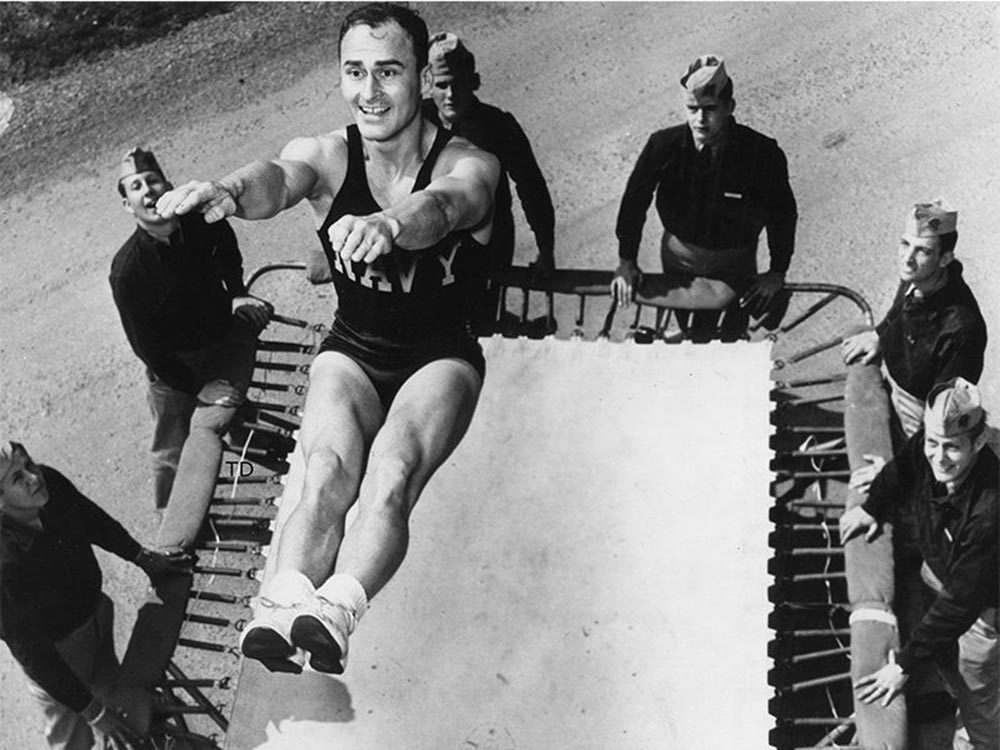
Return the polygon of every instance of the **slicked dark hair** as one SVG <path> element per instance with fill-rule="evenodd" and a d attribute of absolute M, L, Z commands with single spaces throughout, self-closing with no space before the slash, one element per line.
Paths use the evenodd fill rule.
<path fill-rule="evenodd" d="M 338 44 L 338 53 L 344 37 L 349 30 L 356 26 L 368 26 L 375 29 L 394 21 L 408 34 L 411 40 L 417 63 L 417 69 L 421 70 L 428 64 L 429 34 L 426 24 L 416 11 L 397 3 L 371 3 L 351 11 L 345 18 L 340 29 Z"/>

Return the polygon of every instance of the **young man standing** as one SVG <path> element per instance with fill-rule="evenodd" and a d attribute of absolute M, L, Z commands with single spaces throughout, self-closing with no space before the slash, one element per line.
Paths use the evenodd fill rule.
<path fill-rule="evenodd" d="M 688 122 L 653 133 L 638 159 L 623 194 L 616 224 L 620 258 L 611 292 L 623 307 L 631 302 L 642 278 L 637 259 L 648 209 L 655 193 L 657 210 L 662 223 L 661 260 L 664 273 L 710 300 L 739 300 L 726 315 L 746 322 L 739 305 L 761 316 L 782 287 L 794 249 L 797 207 L 789 182 L 786 157 L 776 141 L 736 122 L 732 82 L 720 57 L 706 54 L 693 62 L 680 80 Z M 766 227 L 771 260 L 768 272 L 757 273 L 757 245 L 760 234 Z M 719 314 L 708 307 L 694 319 L 699 335 L 713 333 Z"/>
<path fill-rule="evenodd" d="M 892 306 L 876 328 L 847 338 L 841 346 L 845 363 L 857 360 L 866 365 L 880 354 L 895 413 L 906 438 L 920 429 L 925 399 L 934 386 L 959 376 L 976 383 L 982 373 L 987 339 L 986 325 L 975 298 L 962 276 L 962 264 L 953 256 L 957 240 L 957 212 L 940 199 L 930 203 L 915 204 L 908 210 L 898 252 L 900 283 Z"/>
<path fill-rule="evenodd" d="M 146 368 L 149 404 L 154 420 L 152 453 L 156 509 L 164 513 L 156 544 L 167 550 L 182 550 L 193 542 L 212 497 L 222 458 L 222 439 L 243 399 L 254 367 L 257 335 L 268 323 L 270 312 L 267 303 L 247 295 L 242 276 L 242 260 L 234 233 L 226 222 L 208 225 L 200 215 L 164 218 L 155 212 L 156 201 L 171 187 L 152 152 L 137 148 L 126 154 L 120 166 L 117 185 L 124 207 L 136 220 L 137 228 L 113 259 L 109 280 L 128 341 Z"/>
<path fill-rule="evenodd" d="M 839 523 L 842 544 L 861 531 L 871 540 L 878 532 L 881 522 L 894 519 L 904 507 L 915 515 L 917 544 L 922 561 L 920 573 L 929 603 L 898 654 L 891 653 L 888 665 L 857 682 L 858 699 L 867 702 L 879 700 L 886 706 L 901 692 L 916 665 L 932 661 L 957 702 L 963 726 L 956 733 L 953 747 L 993 750 L 1000 746 L 1000 655 L 997 638 L 997 609 L 1000 596 L 1000 538 L 998 534 L 1000 463 L 987 443 L 986 422 L 977 387 L 960 377 L 932 388 L 922 419 L 923 426 L 873 480 L 866 502 L 844 513 Z"/>
<path fill-rule="evenodd" d="M 538 251 L 534 266 L 537 275 L 542 279 L 554 270 L 554 208 L 547 184 L 525 132 L 512 114 L 480 101 L 476 95 L 481 83 L 474 56 L 454 33 L 441 32 L 430 39 L 429 61 L 434 78 L 431 99 L 423 101 L 423 113 L 425 118 L 493 154 L 499 159 L 502 172 L 498 185 L 490 246 L 490 272 L 502 271 L 512 264 L 515 247 L 515 233 L 509 177 L 513 179 L 522 208 L 534 235 Z M 499 287 L 491 283 L 487 299 L 487 313 L 495 318 L 499 297 Z"/>
<path fill-rule="evenodd" d="M 309 654 L 311 668 L 335 674 L 344 671 L 349 637 L 372 597 L 387 583 L 404 558 L 409 533 L 408 518 L 429 478 L 458 444 L 472 418 L 485 369 L 481 348 L 469 329 L 467 299 L 481 252 L 486 252 L 500 170 L 496 158 L 422 119 L 419 102 L 431 89 L 427 26 L 411 9 L 391 4 L 373 4 L 354 9 L 342 24 L 340 38 L 340 90 L 354 117 L 354 124 L 326 134 L 292 140 L 276 161 L 254 162 L 217 181 L 190 183 L 162 196 L 156 210 L 166 218 L 200 209 L 210 223 L 230 215 L 262 220 L 307 199 L 336 285 L 338 307 L 332 329 L 313 363 L 300 435 L 305 467 L 301 498 L 287 519 L 276 542 L 274 574 L 263 584 L 254 620 L 244 629 L 242 652 L 276 670 L 300 671 L 291 658 L 298 648 Z M 359 513 L 345 530 L 345 515 L 356 502 Z"/>
<path fill-rule="evenodd" d="M 121 707 L 113 704 L 112 690 L 118 670 L 113 631 L 113 603 L 102 591 L 102 574 L 91 545 L 95 544 L 142 568 L 154 581 L 172 572 L 188 573 L 191 560 L 181 555 L 168 557 L 142 548 L 117 522 L 84 495 L 62 474 L 47 466 L 36 464 L 20 443 L 3 441 L 0 445 L 0 633 L 28 678 L 29 691 L 44 712 L 46 739 L 51 747 L 66 750 L 88 750 L 98 742 L 117 750 L 146 747 L 134 728 L 149 721 L 133 721 Z M 127 701 L 148 715 L 150 698 L 139 692 Z"/>

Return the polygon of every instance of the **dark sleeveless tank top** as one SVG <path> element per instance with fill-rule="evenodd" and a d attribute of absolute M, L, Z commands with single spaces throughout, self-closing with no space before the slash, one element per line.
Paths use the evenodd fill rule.
<path fill-rule="evenodd" d="M 333 251 L 328 235 L 329 227 L 344 215 L 364 216 L 381 211 L 368 186 L 362 140 L 356 124 L 347 127 L 348 151 L 347 175 L 318 234 L 331 269 L 338 301 L 337 316 L 357 332 L 397 341 L 411 341 L 415 338 L 464 329 L 469 316 L 469 304 L 485 255 L 485 248 L 466 231 L 453 232 L 429 248 L 417 251 L 396 248 L 372 263 L 345 262 Z M 452 134 L 440 127 L 432 146 L 417 175 L 413 191 L 424 189 L 430 181 L 434 164 Z"/>

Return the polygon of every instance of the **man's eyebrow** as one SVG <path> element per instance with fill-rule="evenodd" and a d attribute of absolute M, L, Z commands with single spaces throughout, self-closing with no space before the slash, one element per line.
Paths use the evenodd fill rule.
<path fill-rule="evenodd" d="M 391 59 L 381 60 L 376 60 L 373 65 L 373 67 L 395 66 L 405 67 L 405 64 L 401 61 L 392 57 Z M 357 60 L 342 60 L 342 66 L 353 66 L 364 67 L 363 61 Z"/>

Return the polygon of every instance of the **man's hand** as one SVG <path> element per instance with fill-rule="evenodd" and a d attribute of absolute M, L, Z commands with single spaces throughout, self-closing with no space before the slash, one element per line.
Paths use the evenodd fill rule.
<path fill-rule="evenodd" d="M 227 381 L 220 379 L 215 379 L 207 383 L 202 387 L 197 396 L 198 401 L 204 405 L 214 405 L 228 407 L 237 407 L 244 401 L 244 394 L 238 389 Z"/>
<path fill-rule="evenodd" d="M 345 215 L 328 228 L 328 235 L 333 251 L 339 255 L 343 261 L 371 263 L 380 256 L 389 254 L 393 250 L 395 238 L 399 236 L 400 230 L 399 222 L 380 212 L 366 216 Z"/>
<path fill-rule="evenodd" d="M 881 349 L 877 331 L 869 330 L 847 337 L 841 345 L 843 360 L 845 364 L 849 364 L 856 360 L 863 365 L 869 364 L 877 357 Z"/>
<path fill-rule="evenodd" d="M 642 273 L 636 261 L 621 259 L 611 284 L 611 294 L 614 301 L 622 308 L 628 308 L 634 299 L 636 291 L 642 280 Z"/>
<path fill-rule="evenodd" d="M 157 213 L 164 218 L 169 218 L 175 215 L 182 215 L 196 209 L 202 212 L 207 223 L 216 222 L 234 214 L 237 210 L 236 196 L 217 182 L 200 182 L 192 181 L 165 193 L 159 198 L 156 205 Z"/>
<path fill-rule="evenodd" d="M 531 278 L 532 282 L 540 283 L 549 280 L 555 270 L 554 254 L 551 249 L 545 250 L 539 249 L 537 257 L 535 261 L 529 264 L 531 271 Z"/>
<path fill-rule="evenodd" d="M 232 308 L 234 316 L 243 320 L 258 332 L 263 331 L 269 323 L 273 308 L 268 302 L 251 296 L 235 297 L 232 302 Z"/>
<path fill-rule="evenodd" d="M 886 464 L 886 459 L 879 455 L 871 454 L 863 454 L 862 458 L 869 462 L 867 465 L 860 466 L 852 472 L 850 477 L 849 488 L 857 491 L 861 493 L 867 493 L 872 482 Z"/>
<path fill-rule="evenodd" d="M 87 719 L 98 739 L 94 746 L 112 750 L 143 750 L 149 747 L 149 743 L 130 727 L 123 716 L 116 707 L 104 705 L 99 708 L 95 718 Z"/>
<path fill-rule="evenodd" d="M 867 532 L 864 539 L 870 543 L 878 535 L 880 526 L 874 517 L 869 514 L 860 506 L 855 506 L 842 514 L 839 520 L 840 542 L 842 546 L 853 537 L 863 531 Z"/>
<path fill-rule="evenodd" d="M 774 296 L 785 284 L 785 272 L 769 271 L 758 274 L 753 284 L 743 295 L 740 300 L 740 307 L 750 307 L 755 317 L 762 315 Z"/>
<path fill-rule="evenodd" d="M 143 548 L 133 562 L 148 575 L 151 580 L 155 581 L 165 575 L 191 575 L 194 558 L 189 552 L 175 552 L 166 554 Z"/>
<path fill-rule="evenodd" d="M 881 706 L 888 707 L 894 698 L 901 693 L 909 677 L 896 662 L 895 652 L 890 650 L 888 656 L 888 663 L 879 670 L 859 680 L 854 687 L 858 691 L 857 698 L 863 702 L 869 704 L 875 702 L 879 697 L 883 697 Z"/>

